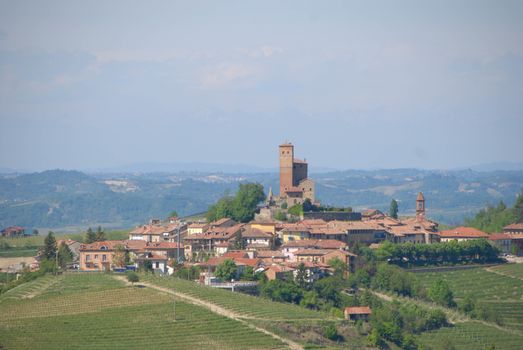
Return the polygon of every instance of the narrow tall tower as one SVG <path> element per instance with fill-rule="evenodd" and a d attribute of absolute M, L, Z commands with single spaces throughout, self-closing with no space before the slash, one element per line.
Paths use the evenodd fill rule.
<path fill-rule="evenodd" d="M 293 186 L 293 168 L 294 150 L 294 146 L 290 143 L 285 143 L 279 146 L 279 151 L 280 173 L 280 191 L 279 195 L 282 196 L 285 194 L 285 191 Z"/>
<path fill-rule="evenodd" d="M 425 215 L 425 200 L 424 196 L 422 192 L 419 192 L 416 199 L 416 218 L 420 220 L 424 219 Z"/>

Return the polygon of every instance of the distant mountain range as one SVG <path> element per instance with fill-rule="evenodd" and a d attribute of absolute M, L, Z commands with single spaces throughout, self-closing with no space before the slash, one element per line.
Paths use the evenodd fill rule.
<path fill-rule="evenodd" d="M 278 193 L 278 174 L 274 172 L 229 174 L 218 172 L 139 173 L 135 172 L 101 173 L 87 174 L 76 171 L 53 170 L 37 173 L 0 175 L 0 227 L 19 225 L 29 228 L 48 228 L 73 227 L 84 228 L 100 224 L 109 227 L 128 227 L 142 223 L 153 217 L 165 217 L 174 209 L 182 216 L 204 211 L 225 193 L 233 193 L 241 182 L 260 182 L 267 193 L 270 186 L 274 193 Z M 399 203 L 400 215 L 413 215 L 416 193 L 423 191 L 427 200 L 427 211 L 429 217 L 447 224 L 460 224 L 465 216 L 470 216 L 488 204 L 497 205 L 501 199 L 511 206 L 517 194 L 523 189 L 523 171 L 499 171 L 481 172 L 472 170 L 436 171 L 409 169 L 366 171 L 358 170 L 317 173 L 311 176 L 317 183 L 317 196 L 325 204 L 341 206 L 351 206 L 356 210 L 371 208 L 387 211 L 391 200 L 396 199 Z"/>

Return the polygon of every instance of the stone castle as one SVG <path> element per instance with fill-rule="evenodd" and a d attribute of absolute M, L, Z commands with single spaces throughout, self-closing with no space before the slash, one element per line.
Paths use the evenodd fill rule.
<path fill-rule="evenodd" d="M 279 201 L 286 202 L 288 206 L 304 203 L 303 202 L 306 198 L 310 199 L 312 203 L 316 203 L 315 194 L 315 184 L 313 180 L 308 177 L 308 163 L 304 160 L 294 158 L 294 146 L 290 143 L 284 143 L 279 146 L 280 185 L 279 196 Z"/>

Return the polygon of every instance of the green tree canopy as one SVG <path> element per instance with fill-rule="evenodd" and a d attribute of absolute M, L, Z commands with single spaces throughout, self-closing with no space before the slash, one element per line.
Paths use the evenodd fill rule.
<path fill-rule="evenodd" d="M 206 217 L 208 221 L 214 221 L 225 217 L 229 217 L 240 222 L 248 222 L 253 219 L 258 204 L 265 199 L 265 195 L 263 191 L 263 186 L 258 183 L 247 183 L 239 185 L 239 189 L 235 196 L 224 195 L 217 203 L 211 206 L 207 212 Z"/>
<path fill-rule="evenodd" d="M 428 297 L 438 304 L 449 307 L 453 307 L 456 305 L 453 298 L 453 293 L 450 288 L 450 287 L 446 281 L 440 278 L 435 280 L 432 284 L 428 290 Z"/>
<path fill-rule="evenodd" d="M 138 274 L 132 271 L 129 271 L 127 274 L 127 278 L 129 282 L 131 282 L 134 286 L 134 283 L 139 282 L 139 278 Z"/>
<path fill-rule="evenodd" d="M 216 270 L 215 275 L 220 278 L 224 280 L 229 281 L 235 277 L 237 272 L 237 267 L 233 260 L 229 259 L 226 259 L 226 260 L 217 266 Z"/>

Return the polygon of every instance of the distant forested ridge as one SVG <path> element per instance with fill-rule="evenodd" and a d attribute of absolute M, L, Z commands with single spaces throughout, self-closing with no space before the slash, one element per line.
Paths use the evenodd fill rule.
<path fill-rule="evenodd" d="M 489 233 L 498 232 L 502 232 L 504 226 L 514 223 L 523 223 L 523 193 L 518 196 L 518 197 L 513 207 L 507 207 L 504 202 L 501 201 L 497 206 L 488 206 L 484 209 L 480 210 L 473 218 L 469 218 L 465 220 L 466 225 L 474 227 Z"/>
<path fill-rule="evenodd" d="M 204 173 L 118 173 L 86 174 L 76 171 L 51 170 L 38 173 L 0 175 L 0 227 L 19 225 L 29 228 L 38 227 L 52 228 L 70 226 L 86 227 L 101 224 L 110 224 L 115 227 L 129 227 L 143 222 L 153 217 L 165 217 L 175 209 L 182 216 L 205 211 L 225 195 L 234 195 L 239 183 L 256 182 L 263 184 L 266 194 L 270 186 L 277 192 L 278 173 L 242 174 Z M 471 217 L 487 205 L 497 206 L 501 199 L 508 206 L 512 206 L 523 186 L 523 171 L 476 172 L 471 170 L 457 171 L 428 171 L 412 169 L 396 169 L 391 170 L 359 171 L 343 171 L 310 175 L 317 183 L 317 197 L 326 205 L 349 207 L 356 209 L 373 208 L 388 212 L 392 198 L 398 202 L 400 216 L 413 214 L 416 194 L 423 190 L 427 203 L 427 213 L 429 217 L 444 223 L 455 224 L 461 223 L 465 217 Z"/>

